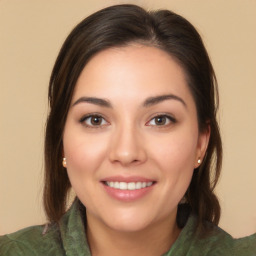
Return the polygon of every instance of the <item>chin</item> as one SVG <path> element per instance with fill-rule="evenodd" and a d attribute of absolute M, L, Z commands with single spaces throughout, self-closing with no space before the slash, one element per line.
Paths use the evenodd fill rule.
<path fill-rule="evenodd" d="M 129 232 L 127 233 L 134 232 L 138 232 L 147 229 L 147 227 L 149 227 L 152 222 L 148 220 L 141 220 L 138 218 L 133 217 L 132 219 L 116 219 L 115 221 L 111 221 L 111 223 L 107 223 L 109 228 L 110 228 L 113 230 L 120 232 Z"/>
<path fill-rule="evenodd" d="M 154 217 L 148 214 L 149 211 L 146 211 L 140 208 L 134 209 L 134 207 L 122 207 L 112 208 L 102 207 L 103 211 L 99 211 L 95 209 L 90 209 L 87 207 L 86 213 L 88 222 L 95 225 L 99 227 L 106 228 L 118 232 L 137 232 L 145 229 L 151 225 L 154 221 Z"/>
<path fill-rule="evenodd" d="M 133 209 L 135 208 L 129 209 L 119 209 L 115 211 L 110 211 L 102 216 L 102 220 L 110 229 L 121 232 L 137 232 L 145 230 L 148 228 L 150 228 L 164 220 L 168 216 L 161 216 L 161 213 L 160 213 L 156 211 L 155 213 L 153 209 L 149 210 L 150 209 L 143 209 L 139 207 L 139 209 Z"/>

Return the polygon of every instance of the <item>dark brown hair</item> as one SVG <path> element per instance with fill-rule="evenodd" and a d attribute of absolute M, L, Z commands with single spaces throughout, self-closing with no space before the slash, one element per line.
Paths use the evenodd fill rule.
<path fill-rule="evenodd" d="M 139 43 L 159 48 L 172 56 L 181 66 L 185 72 L 189 88 L 194 98 L 197 110 L 199 128 L 202 132 L 209 124 L 211 132 L 210 140 L 204 161 L 199 169 L 195 169 L 190 185 L 185 196 L 193 212 L 197 214 L 199 218 L 198 226 L 202 227 L 205 220 L 218 224 L 220 216 L 220 208 L 219 203 L 213 191 L 217 182 L 220 173 L 222 158 L 222 148 L 218 125 L 216 119 L 216 113 L 218 105 L 218 95 L 216 78 L 209 58 L 200 36 L 194 27 L 184 18 L 168 10 L 151 11 L 147 12 L 142 8 L 135 5 L 116 5 L 101 10 L 89 16 L 76 26 L 67 38 L 62 47 L 58 56 L 51 75 L 49 87 L 49 96 L 50 112 L 47 121 L 45 143 L 45 171 L 44 208 L 50 221 L 58 221 L 65 212 L 68 193 L 71 186 L 66 171 L 62 166 L 63 149 L 62 138 L 64 126 L 75 86 L 81 72 L 88 61 L 97 53 L 108 48 L 125 46 L 131 43 Z"/>

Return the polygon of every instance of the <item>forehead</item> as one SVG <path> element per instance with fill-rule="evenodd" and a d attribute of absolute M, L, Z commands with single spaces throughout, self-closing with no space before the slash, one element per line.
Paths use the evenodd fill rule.
<path fill-rule="evenodd" d="M 78 97 L 85 96 L 90 96 L 105 97 L 111 100 L 118 97 L 124 100 L 133 99 L 133 100 L 170 93 L 187 98 L 192 98 L 185 77 L 185 73 L 179 64 L 167 53 L 157 48 L 143 45 L 130 45 L 124 47 L 112 48 L 102 51 L 97 54 L 86 64 L 77 81 L 73 97 L 73 103 Z"/>

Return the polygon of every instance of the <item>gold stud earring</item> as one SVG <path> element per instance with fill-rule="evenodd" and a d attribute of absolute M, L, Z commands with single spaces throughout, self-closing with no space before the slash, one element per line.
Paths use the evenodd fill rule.
<path fill-rule="evenodd" d="M 62 163 L 63 167 L 66 168 L 66 158 L 64 156 Z"/>

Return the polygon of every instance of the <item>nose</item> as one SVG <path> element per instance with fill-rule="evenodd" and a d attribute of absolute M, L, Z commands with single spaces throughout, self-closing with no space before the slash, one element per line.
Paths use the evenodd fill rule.
<path fill-rule="evenodd" d="M 118 163 L 124 166 L 135 165 L 140 164 L 146 161 L 147 157 L 146 151 L 141 134 L 134 128 L 136 127 L 121 127 L 112 132 L 114 133 L 113 134 L 110 147 L 109 158 L 112 163 Z"/>

